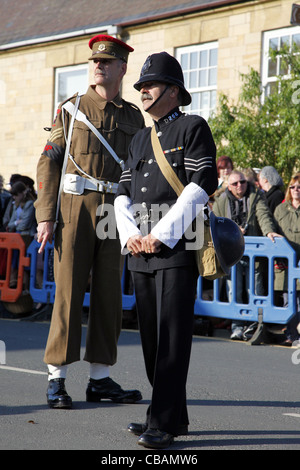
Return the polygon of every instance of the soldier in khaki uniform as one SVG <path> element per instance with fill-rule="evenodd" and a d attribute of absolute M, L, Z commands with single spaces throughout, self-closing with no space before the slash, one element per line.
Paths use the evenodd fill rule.
<path fill-rule="evenodd" d="M 67 365 L 80 359 L 82 306 L 89 276 L 91 272 L 90 306 L 85 355 L 84 360 L 90 363 L 90 378 L 86 393 L 87 401 L 99 401 L 104 398 L 121 403 L 134 403 L 142 398 L 138 390 L 124 390 L 109 377 L 109 367 L 117 361 L 117 343 L 121 328 L 122 304 L 121 282 L 122 268 L 118 239 L 101 239 L 101 234 L 95 229 L 105 214 L 97 212 L 97 208 L 103 204 L 112 204 L 122 170 L 122 161 L 127 159 L 127 149 L 134 134 L 145 125 L 140 111 L 136 106 L 123 100 L 119 94 L 120 85 L 127 68 L 128 54 L 134 50 L 122 41 L 106 35 L 99 35 L 90 40 L 89 45 L 93 53 L 89 60 L 93 60 L 95 82 L 79 100 L 76 95 L 59 107 L 49 139 L 39 160 L 37 169 L 38 197 L 35 207 L 38 226 L 38 240 L 41 244 L 40 253 L 52 238 L 56 219 L 54 269 L 56 285 L 56 294 L 48 340 L 44 360 L 50 369 L 47 396 L 50 408 L 71 408 L 72 401 L 65 388 L 65 382 Z M 104 137 L 105 141 L 99 139 L 99 133 Z M 112 156 L 110 146 L 117 155 Z M 68 159 L 64 160 L 66 148 Z M 68 140 L 69 133 L 73 137 Z"/>

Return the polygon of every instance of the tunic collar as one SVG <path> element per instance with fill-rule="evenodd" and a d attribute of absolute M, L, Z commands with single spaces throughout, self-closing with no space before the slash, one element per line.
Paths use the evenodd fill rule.
<path fill-rule="evenodd" d="M 179 107 L 176 107 L 169 112 L 163 117 L 161 118 L 155 123 L 158 128 L 160 129 L 170 124 L 176 120 L 183 114 L 179 109 Z"/>
<path fill-rule="evenodd" d="M 98 108 L 102 110 L 105 109 L 106 105 L 107 105 L 108 101 L 103 98 L 95 91 L 96 85 L 91 85 L 88 89 L 86 94 L 94 101 Z M 119 92 L 114 99 L 109 102 L 116 106 L 117 108 L 121 108 L 123 107 L 122 98 L 121 99 Z"/>

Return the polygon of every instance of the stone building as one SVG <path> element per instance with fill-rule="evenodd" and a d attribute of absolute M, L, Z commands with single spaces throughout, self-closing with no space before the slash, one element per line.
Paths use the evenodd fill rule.
<path fill-rule="evenodd" d="M 184 111 L 202 114 L 206 119 L 215 108 L 219 92 L 225 92 L 233 101 L 237 98 L 241 84 L 240 73 L 247 73 L 251 66 L 261 72 L 264 86 L 268 93 L 280 70 L 280 58 L 275 65 L 268 60 L 268 50 L 293 41 L 300 44 L 300 26 L 291 23 L 293 0 L 166 0 L 162 3 L 155 0 L 21 0 L 0 0 L 0 172 L 8 183 L 11 173 L 23 173 L 35 179 L 36 165 L 47 138 L 47 132 L 44 128 L 50 127 L 58 102 L 77 91 L 83 93 L 92 80 L 91 67 L 87 60 L 89 54 L 88 41 L 94 34 L 105 33 L 117 36 L 130 44 L 135 50 L 130 56 L 127 73 L 123 81 L 122 94 L 124 98 L 140 106 L 139 94 L 133 89 L 133 83 L 138 79 L 141 67 L 148 55 L 155 52 L 166 51 L 176 56 L 183 66 L 186 85 L 193 97 L 192 105 Z"/>

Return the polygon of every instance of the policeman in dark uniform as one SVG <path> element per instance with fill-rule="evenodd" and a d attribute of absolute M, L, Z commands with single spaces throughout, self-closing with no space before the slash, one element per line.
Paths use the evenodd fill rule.
<path fill-rule="evenodd" d="M 58 215 L 55 236 L 54 268 L 56 285 L 56 293 L 50 329 L 44 359 L 49 368 L 48 403 L 51 408 L 71 408 L 72 400 L 65 390 L 66 366 L 80 359 L 82 306 L 90 274 L 90 305 L 87 334 L 85 360 L 90 363 L 90 379 L 86 392 L 86 400 L 96 402 L 106 398 L 121 403 L 131 403 L 141 400 L 142 396 L 138 390 L 124 390 L 110 378 L 109 367 L 115 363 L 117 358 L 117 343 L 121 328 L 122 304 L 121 282 L 122 264 L 118 240 L 98 237 L 96 229 L 103 216 L 97 209 L 103 204 L 113 204 L 115 193 L 121 173 L 121 161 L 127 159 L 128 146 L 134 134 L 144 126 L 144 120 L 138 107 L 120 98 L 119 90 L 123 76 L 126 72 L 128 55 L 134 49 L 118 39 L 107 35 L 97 35 L 88 42 L 92 52 L 89 60 L 93 61 L 95 85 L 91 85 L 78 103 L 77 97 L 72 97 L 59 107 L 49 139 L 39 160 L 37 169 L 38 197 L 36 204 L 36 215 L 38 223 L 38 238 L 41 253 L 47 241 L 52 239 L 54 224 Z"/>
<path fill-rule="evenodd" d="M 190 357 L 193 330 L 194 304 L 198 274 L 193 251 L 188 249 L 184 232 L 192 220 L 184 214 L 191 213 L 194 218 L 217 187 L 217 175 L 215 159 L 216 149 L 208 124 L 201 116 L 183 114 L 179 109 L 179 105 L 188 105 L 192 98 L 185 88 L 181 66 L 173 56 L 163 52 L 148 57 L 142 69 L 140 78 L 134 86 L 140 91 L 144 109 L 153 118 L 156 131 L 166 158 L 185 187 L 179 198 L 163 175 L 157 163 L 151 142 L 151 128 L 146 128 L 135 135 L 129 149 L 129 158 L 121 177 L 115 201 L 115 209 L 122 253 L 130 253 L 128 263 L 133 276 L 144 358 L 148 378 L 153 388 L 151 401 L 144 424 L 130 423 L 128 430 L 139 436 L 138 444 L 151 448 L 166 448 L 172 443 L 174 436 L 188 433 L 188 419 L 185 389 Z"/>

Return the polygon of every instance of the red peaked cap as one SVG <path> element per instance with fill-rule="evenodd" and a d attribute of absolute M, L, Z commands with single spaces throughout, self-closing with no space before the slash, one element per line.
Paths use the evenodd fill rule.
<path fill-rule="evenodd" d="M 129 53 L 133 51 L 133 48 L 122 41 L 114 37 L 107 35 L 97 35 L 90 39 L 89 46 L 93 53 L 89 60 L 93 60 L 99 58 L 121 59 L 127 62 Z"/>

